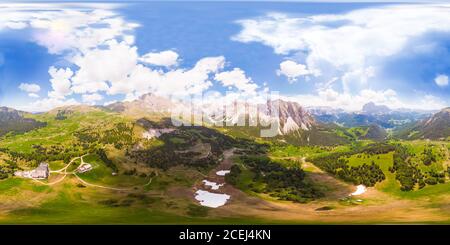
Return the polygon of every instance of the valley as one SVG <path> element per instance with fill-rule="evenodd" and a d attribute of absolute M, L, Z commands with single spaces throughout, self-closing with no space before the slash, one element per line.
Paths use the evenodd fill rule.
<path fill-rule="evenodd" d="M 449 160 L 450 142 L 444 135 L 427 133 L 429 129 L 450 127 L 448 120 L 435 118 L 441 114 L 437 113 L 423 125 L 419 119 L 410 125 L 395 128 L 389 132 L 381 125 L 369 123 L 351 127 L 321 121 L 297 104 L 283 101 L 280 120 L 281 135 L 271 138 L 258 137 L 258 127 L 173 126 L 166 110 L 155 111 L 145 104 L 172 107 L 170 103 L 159 97 L 149 95 L 132 102 L 116 103 L 112 107 L 89 106 L 69 106 L 38 114 L 23 113 L 15 115 L 12 109 L 7 110 L 8 115 L 12 113 L 14 122 L 27 122 L 24 130 L 10 127 L 0 140 L 0 223 L 19 223 L 158 224 L 184 224 L 225 223 L 229 224 L 302 223 L 320 224 L 339 223 L 450 223 L 450 179 Z M 42 163 L 48 163 L 49 176 L 43 179 L 17 177 L 17 171 L 32 171 Z M 399 133 L 412 128 L 424 137 L 401 138 Z M 227 197 L 220 202 L 204 199 L 204 194 L 215 197 Z M 368 188 L 356 194 L 357 186 Z M 39 126 L 30 128 L 29 121 Z"/>

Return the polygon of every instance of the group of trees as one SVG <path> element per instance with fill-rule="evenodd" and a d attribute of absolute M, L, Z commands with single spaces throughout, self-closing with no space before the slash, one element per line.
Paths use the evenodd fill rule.
<path fill-rule="evenodd" d="M 99 144 L 102 145 L 113 145 L 115 148 L 120 150 L 126 147 L 128 147 L 135 143 L 133 139 L 133 124 L 120 122 L 115 124 L 110 128 L 98 128 L 100 127 L 87 128 L 80 130 L 74 133 L 74 135 L 80 143 L 81 142 L 90 145 L 90 146 Z"/>
<path fill-rule="evenodd" d="M 374 186 L 377 182 L 381 182 L 385 179 L 385 175 L 378 165 L 376 165 L 372 160 L 371 164 L 362 163 L 362 165 L 349 167 L 346 164 L 345 167 L 336 170 L 336 176 L 346 181 L 351 182 L 357 185 L 362 184 L 366 186 Z"/>
<path fill-rule="evenodd" d="M 214 165 L 218 163 L 224 150 L 233 147 L 237 142 L 232 138 L 222 134 L 213 129 L 202 127 L 180 127 L 173 132 L 162 134 L 157 140 L 162 141 L 164 144 L 153 145 L 149 148 L 137 148 L 127 151 L 127 156 L 133 159 L 137 162 L 142 162 L 147 164 L 150 166 L 166 170 L 173 166 L 180 165 L 190 166 L 201 169 Z M 195 145 L 208 145 L 210 148 L 209 152 L 201 152 L 195 149 Z"/>
<path fill-rule="evenodd" d="M 123 149 L 123 148 L 131 145 L 134 143 L 133 138 L 133 125 L 125 123 L 118 123 L 112 128 L 104 131 L 99 138 L 99 142 L 102 144 L 113 144 L 116 149 Z"/>
<path fill-rule="evenodd" d="M 423 152 L 423 164 L 427 165 L 428 166 L 432 164 L 434 162 L 436 162 L 436 157 L 434 153 L 433 152 L 433 148 L 431 147 L 426 147 Z"/>
<path fill-rule="evenodd" d="M 403 146 L 398 145 L 394 153 L 393 158 L 393 167 L 388 170 L 396 174 L 396 178 L 400 183 L 401 187 L 400 187 L 402 191 L 409 191 L 413 190 L 417 183 L 419 184 L 419 188 L 425 187 L 424 176 L 420 169 L 415 165 L 409 163 L 407 159 L 409 158 L 409 153 L 407 148 Z"/>
<path fill-rule="evenodd" d="M 17 162 L 21 160 L 30 163 L 31 166 L 36 166 L 42 162 L 56 161 L 61 160 L 67 163 L 73 158 L 94 151 L 93 149 L 85 149 L 81 143 L 75 143 L 71 145 L 55 145 L 45 146 L 38 144 L 32 146 L 32 151 L 26 152 L 22 152 L 10 150 L 5 148 L 0 150 L 2 152 L 6 153 L 12 161 Z"/>
<path fill-rule="evenodd" d="M 238 139 L 234 142 L 234 146 L 238 148 L 233 152 L 236 154 L 250 155 L 261 154 L 265 154 L 269 151 L 270 145 L 266 143 L 259 143 L 252 140 L 244 139 Z"/>
<path fill-rule="evenodd" d="M 305 180 L 305 174 L 298 164 L 289 164 L 290 167 L 285 166 L 266 157 L 260 156 L 241 156 L 240 158 L 246 169 L 251 171 L 253 176 L 252 183 L 248 187 L 255 192 L 268 194 L 281 200 L 286 200 L 304 203 L 315 199 L 316 198 L 323 196 L 323 193 L 309 182 Z M 236 164 L 231 169 L 230 174 L 226 175 L 226 181 L 231 184 L 237 185 L 242 171 Z"/>
<path fill-rule="evenodd" d="M 332 174 L 345 181 L 357 184 L 362 184 L 368 186 L 373 186 L 378 182 L 385 180 L 385 175 L 378 165 L 372 161 L 370 164 L 366 163 L 356 166 L 349 166 L 349 162 L 346 158 L 356 154 L 363 153 L 370 156 L 370 155 L 385 154 L 395 150 L 395 147 L 391 145 L 383 143 L 374 143 L 361 148 L 362 149 L 356 149 L 346 152 L 339 152 L 313 158 L 307 160 L 314 163 L 314 164 L 327 172 Z"/>
<path fill-rule="evenodd" d="M 16 163 L 13 161 L 6 159 L 5 161 L 4 159 L 2 165 L 0 165 L 0 180 L 3 179 L 10 177 L 8 176 L 15 174 L 13 173 L 19 169 Z"/>
<path fill-rule="evenodd" d="M 440 172 L 430 171 L 429 173 L 428 171 L 428 176 L 425 180 L 424 182 L 428 185 L 434 185 L 440 183 L 445 183 L 445 172 Z"/>
<path fill-rule="evenodd" d="M 345 181 L 350 182 L 357 185 L 362 184 L 366 186 L 374 186 L 377 182 L 381 182 L 385 179 L 385 175 L 378 165 L 372 161 L 370 164 L 364 163 L 362 165 L 354 166 L 348 166 L 349 161 L 343 158 L 348 155 L 344 154 L 332 154 L 327 156 L 316 158 L 311 161 L 318 166 L 328 172 Z"/>
<path fill-rule="evenodd" d="M 105 164 L 106 166 L 110 168 L 115 172 L 119 171 L 117 167 L 111 159 L 109 159 L 104 149 L 102 148 L 98 148 L 95 153 L 99 156 L 100 160 L 102 160 Z"/>
<path fill-rule="evenodd" d="M 363 184 L 367 186 L 372 186 L 384 180 L 385 176 L 379 166 L 372 161 L 370 164 L 364 163 L 358 166 L 349 166 L 347 158 L 353 155 L 362 153 L 370 155 L 384 154 L 389 152 L 393 152 L 393 166 L 389 168 L 390 173 L 395 173 L 395 178 L 400 184 L 401 191 L 410 191 L 415 189 L 415 187 L 422 188 L 428 185 L 433 185 L 445 182 L 445 172 L 429 171 L 425 172 L 419 167 L 419 163 L 411 160 L 415 154 L 407 147 L 400 144 L 395 144 L 377 143 L 371 144 L 360 149 L 355 149 L 348 152 L 340 152 L 314 158 L 308 160 L 312 162 L 322 169 L 332 174 L 345 181 L 351 182 L 355 184 Z M 431 147 L 424 148 L 422 156 L 423 164 L 428 166 L 436 161 L 436 157 Z"/>
<path fill-rule="evenodd" d="M 61 120 L 59 121 L 67 119 L 66 113 L 69 113 L 64 110 L 58 110 L 56 117 L 55 115 L 55 120 Z"/>
<path fill-rule="evenodd" d="M 426 171 L 421 170 L 419 167 L 420 162 L 413 161 L 411 156 L 416 156 L 416 154 L 406 147 L 400 145 L 396 145 L 396 151 L 394 154 L 394 160 L 393 167 L 389 169 L 391 172 L 396 174 L 396 179 L 400 182 L 401 190 L 405 191 L 409 191 L 414 190 L 416 186 L 420 189 L 428 185 L 435 185 L 441 183 L 445 183 L 446 172 L 444 171 L 438 172 L 434 170 Z M 421 157 L 423 165 L 429 166 L 433 163 L 437 161 L 437 157 L 433 151 L 433 147 L 427 146 L 424 150 Z M 447 171 L 448 175 L 450 175 L 450 171 L 448 168 Z"/>

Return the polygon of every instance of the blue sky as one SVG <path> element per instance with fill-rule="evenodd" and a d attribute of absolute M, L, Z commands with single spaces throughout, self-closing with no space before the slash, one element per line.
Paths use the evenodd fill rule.
<path fill-rule="evenodd" d="M 71 4 L 54 2 L 41 4 L 6 4 L 0 11 L 0 104 L 29 111 L 41 111 L 64 105 L 82 103 L 99 105 L 120 100 L 131 100 L 146 92 L 173 96 L 203 93 L 214 90 L 224 94 L 228 91 L 256 97 L 264 91 L 279 91 L 282 96 L 306 106 L 331 106 L 357 111 L 364 103 L 371 101 L 397 108 L 401 107 L 438 109 L 450 105 L 448 78 L 450 74 L 450 9 L 443 4 L 334 3 L 272 2 L 157 2 L 109 3 L 102 0 L 101 4 Z"/>

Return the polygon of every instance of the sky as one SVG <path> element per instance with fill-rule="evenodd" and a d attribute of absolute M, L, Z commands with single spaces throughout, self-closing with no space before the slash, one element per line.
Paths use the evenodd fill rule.
<path fill-rule="evenodd" d="M 117 101 L 132 100 L 143 94 L 150 92 L 163 96 L 179 97 L 212 93 L 216 99 L 231 96 L 257 99 L 266 92 L 278 92 L 284 98 L 309 107 L 326 106 L 356 111 L 369 102 L 386 105 L 392 108 L 439 109 L 450 105 L 450 4 L 441 3 L 385 3 L 366 3 L 248 2 L 188 2 L 122 2 L 74 3 L 53 1 L 44 3 L 0 3 L 0 105 L 33 112 L 45 111 L 59 106 L 75 104 L 103 105 Z"/>

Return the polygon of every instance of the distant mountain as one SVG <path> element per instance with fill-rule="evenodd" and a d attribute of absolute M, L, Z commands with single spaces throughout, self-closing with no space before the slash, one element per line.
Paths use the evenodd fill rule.
<path fill-rule="evenodd" d="M 219 113 L 204 112 L 215 121 L 223 120 L 232 124 L 236 124 L 240 120 L 246 120 L 248 124 L 255 125 L 258 125 L 258 119 L 260 124 L 269 125 L 269 123 L 278 123 L 278 134 L 285 135 L 301 131 L 307 131 L 313 128 L 317 124 L 313 116 L 304 108 L 296 102 L 277 100 L 273 101 L 269 101 L 264 104 L 255 104 L 236 102 L 229 106 L 228 106 L 227 110 L 231 110 L 225 118 Z M 257 116 L 252 114 L 249 113 L 250 111 L 257 112 Z M 277 112 L 271 110 L 275 108 L 279 108 Z"/>
<path fill-rule="evenodd" d="M 5 107 L 0 107 L 0 136 L 4 135 L 10 132 L 21 133 L 29 131 L 46 125 L 45 123 L 39 122 L 33 119 L 23 117 L 27 114 L 27 113 L 9 108 Z"/>
<path fill-rule="evenodd" d="M 265 122 L 265 126 L 269 124 L 266 122 L 278 123 L 278 136 L 271 138 L 274 140 L 281 141 L 297 145 L 314 145 L 318 144 L 327 145 L 332 145 L 347 142 L 347 139 L 337 135 L 335 132 L 335 126 L 317 122 L 313 115 L 305 108 L 296 102 L 280 100 L 276 100 L 274 101 L 269 101 L 265 104 L 251 105 L 242 105 L 238 107 L 241 108 L 256 106 L 258 111 L 258 115 L 260 122 Z M 226 130 L 233 131 L 238 135 L 245 133 L 254 137 L 259 137 L 260 130 L 252 130 L 252 128 L 240 127 L 230 127 Z M 246 110 L 244 109 L 233 117 L 233 121 L 237 121 L 237 117 L 241 118 L 245 116 Z M 270 110 L 273 106 L 278 107 L 278 116 L 274 118 Z M 247 116 L 249 121 L 253 119 Z"/>
<path fill-rule="evenodd" d="M 387 138 L 387 134 L 386 130 L 378 125 L 374 124 L 369 126 L 366 133 L 362 138 L 365 139 L 370 139 L 380 141 L 384 140 Z"/>
<path fill-rule="evenodd" d="M 432 111 L 419 110 L 401 109 L 395 110 L 383 105 L 377 105 L 371 102 L 364 105 L 361 111 L 355 112 L 347 112 L 343 110 L 326 108 L 321 107 L 317 108 L 309 108 L 309 110 L 318 121 L 324 123 L 333 123 L 345 127 L 356 127 L 377 125 L 387 129 L 399 127 L 421 120 L 431 115 Z"/>
<path fill-rule="evenodd" d="M 450 106 L 436 113 L 429 117 L 399 131 L 397 135 L 399 137 L 407 139 L 418 139 L 422 138 L 427 139 L 445 139 L 450 137 Z"/>
<path fill-rule="evenodd" d="M 315 116 L 326 115 L 336 115 L 347 112 L 344 110 L 339 108 L 335 108 L 327 106 L 313 106 L 309 107 L 306 107 L 306 108 L 311 114 Z"/>
<path fill-rule="evenodd" d="M 141 96 L 137 99 L 132 101 L 121 102 L 117 102 L 104 107 L 112 111 L 132 116 L 136 116 L 140 117 L 142 114 L 153 113 L 169 113 L 172 108 L 176 105 L 170 99 L 156 95 L 152 93 L 148 93 Z"/>
<path fill-rule="evenodd" d="M 300 130 L 307 131 L 311 129 L 317 124 L 313 116 L 305 109 L 296 102 L 292 102 L 280 100 L 277 100 L 276 103 L 278 103 L 279 109 L 279 117 L 278 115 L 280 126 L 280 134 L 288 134 Z"/>
<path fill-rule="evenodd" d="M 280 100 L 276 100 L 261 104 L 251 104 L 247 102 L 235 101 L 233 104 L 227 105 L 227 113 L 223 113 L 223 107 L 213 107 L 195 108 L 194 113 L 203 114 L 206 121 L 207 125 L 217 125 L 224 124 L 228 125 L 227 130 L 232 131 L 236 134 L 241 135 L 246 135 L 250 137 L 260 137 L 260 129 L 266 128 L 273 123 L 278 123 L 277 139 L 284 140 L 297 144 L 330 144 L 343 143 L 341 139 L 333 133 L 333 129 L 323 124 L 316 121 L 309 111 L 296 102 Z M 147 115 L 159 115 L 160 119 L 169 116 L 171 111 L 176 107 L 189 108 L 182 103 L 170 100 L 170 99 L 152 94 L 146 94 L 133 101 L 113 103 L 104 107 L 105 109 L 138 118 L 141 118 Z M 278 117 L 273 117 L 271 110 L 272 106 L 278 106 Z M 253 115 L 251 112 L 258 112 L 258 116 Z M 245 126 L 240 126 L 239 122 L 244 122 Z"/>
<path fill-rule="evenodd" d="M 310 113 L 296 102 L 290 102 L 281 100 L 277 100 L 266 104 L 250 104 L 237 101 L 228 106 L 227 110 L 230 110 L 226 117 L 223 112 L 223 108 L 215 108 L 208 110 L 201 108 L 196 108 L 196 113 L 205 113 L 207 119 L 208 117 L 212 122 L 222 121 L 237 124 L 238 121 L 248 117 L 249 109 L 247 108 L 253 107 L 255 111 L 258 111 L 261 120 L 274 120 L 274 118 L 269 118 L 271 113 L 267 110 L 273 103 L 277 103 L 279 107 L 279 112 L 278 121 L 280 125 L 280 134 L 287 134 L 296 131 L 300 129 L 304 130 L 308 130 L 315 124 L 315 120 Z M 164 97 L 149 93 L 143 95 L 137 99 L 129 102 L 118 102 L 105 106 L 108 110 L 125 114 L 140 115 L 148 113 L 164 113 L 169 114 L 176 106 L 180 106 L 180 104 Z M 255 120 L 258 118 L 251 118 L 247 120 Z"/>
<path fill-rule="evenodd" d="M 371 102 L 364 104 L 361 111 L 365 114 L 386 114 L 391 112 L 391 109 L 388 107 L 384 105 L 376 105 L 375 103 Z"/>
<path fill-rule="evenodd" d="M 69 105 L 67 106 L 63 106 L 55 108 L 49 111 L 48 113 L 52 115 L 61 114 L 71 114 L 76 112 L 80 113 L 84 113 L 96 111 L 100 111 L 102 109 L 95 107 L 97 106 L 81 105 Z"/>

